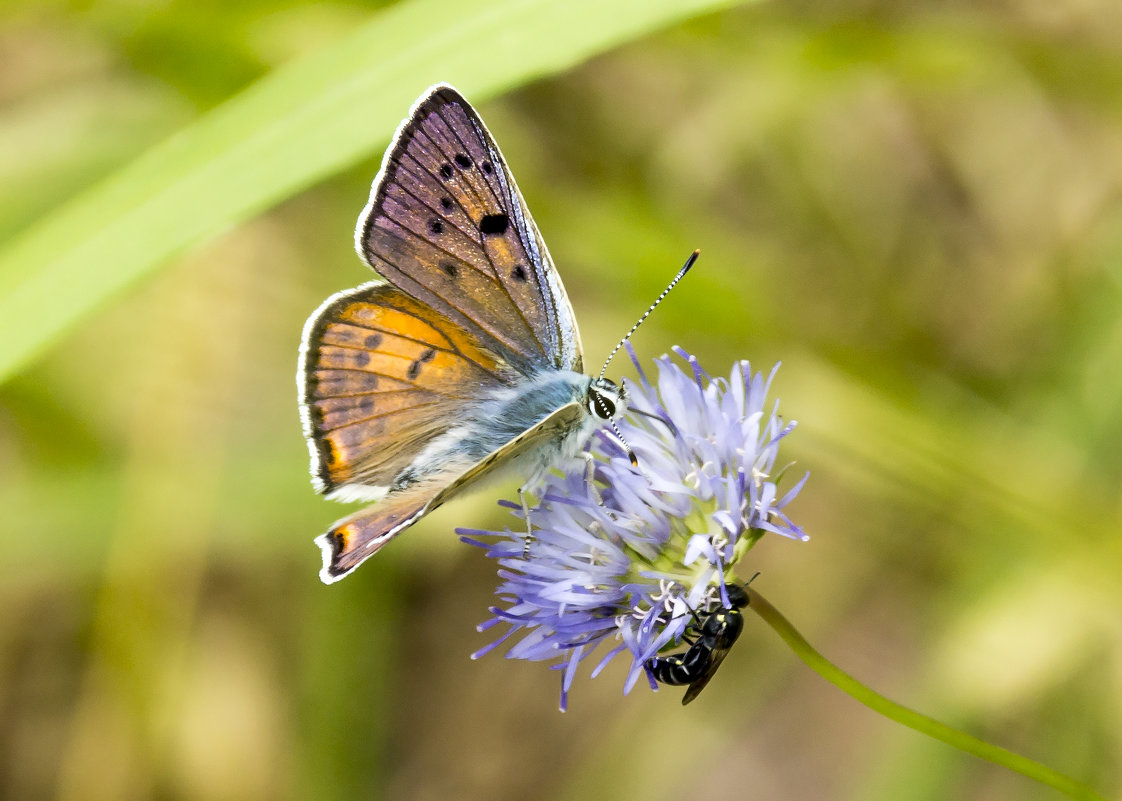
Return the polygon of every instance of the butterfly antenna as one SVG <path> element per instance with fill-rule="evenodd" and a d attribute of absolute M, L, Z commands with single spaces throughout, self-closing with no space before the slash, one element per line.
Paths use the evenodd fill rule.
<path fill-rule="evenodd" d="M 620 442 L 629 460 L 633 467 L 638 467 L 638 460 L 632 448 L 622 434 L 616 423 L 613 419 L 609 419 L 610 425 Z"/>
<path fill-rule="evenodd" d="M 634 467 L 638 467 L 638 460 L 633 450 L 627 441 L 623 436 L 612 415 L 604 405 L 599 396 L 596 396 L 594 401 L 601 410 L 601 416 L 605 418 L 614 432 L 626 454 L 630 462 Z"/>
<path fill-rule="evenodd" d="M 688 272 L 699 256 L 701 250 L 695 250 L 675 277 L 614 348 L 609 355 L 598 377 L 603 378 L 609 364 L 621 347 L 627 342 L 630 337 L 675 286 Z"/>

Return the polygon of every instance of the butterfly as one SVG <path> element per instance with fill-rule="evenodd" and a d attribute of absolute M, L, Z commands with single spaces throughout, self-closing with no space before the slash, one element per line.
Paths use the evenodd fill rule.
<path fill-rule="evenodd" d="M 338 521 L 316 540 L 323 553 L 322 581 L 338 581 L 408 527 L 458 493 L 504 471 L 534 477 L 565 459 L 575 457 L 596 429 L 615 420 L 626 410 L 626 392 L 610 380 L 584 375 L 581 342 L 571 305 L 544 243 L 496 143 L 467 99 L 450 86 L 438 83 L 421 96 L 392 139 L 355 230 L 356 250 L 381 277 L 329 297 L 309 318 L 303 331 L 297 379 L 303 431 L 310 451 L 313 486 L 331 500 L 376 502 Z"/>

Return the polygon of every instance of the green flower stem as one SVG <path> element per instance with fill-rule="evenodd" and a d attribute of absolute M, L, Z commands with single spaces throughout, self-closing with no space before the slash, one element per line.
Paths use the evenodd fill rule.
<path fill-rule="evenodd" d="M 1108 801 L 1103 797 L 1085 785 L 1046 766 L 1005 749 L 980 740 L 888 699 L 867 687 L 834 665 L 813 648 L 781 613 L 756 591 L 749 586 L 749 608 L 762 618 L 792 649 L 807 665 L 824 678 L 863 704 L 886 717 L 966 752 L 1006 767 L 1025 776 L 1052 787 L 1070 797 L 1084 801 Z"/>

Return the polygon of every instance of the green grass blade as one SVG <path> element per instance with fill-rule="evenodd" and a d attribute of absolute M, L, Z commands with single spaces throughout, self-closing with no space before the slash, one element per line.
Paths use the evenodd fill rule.
<path fill-rule="evenodd" d="M 92 311 L 177 254 L 368 155 L 385 142 L 416 96 L 431 83 L 447 79 L 477 101 L 537 77 L 559 72 L 604 51 L 680 20 L 735 4 L 733 0 L 507 0 L 473 3 L 458 0 L 418 0 L 392 7 L 339 42 L 270 75 L 51 214 L 0 251 L 0 381 L 7 379 Z"/>

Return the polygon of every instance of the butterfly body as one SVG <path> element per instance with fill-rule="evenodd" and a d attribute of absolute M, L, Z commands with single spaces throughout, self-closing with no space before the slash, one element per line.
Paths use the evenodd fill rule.
<path fill-rule="evenodd" d="M 325 559 L 321 579 L 335 582 L 424 515 L 463 490 L 512 471 L 529 480 L 580 451 L 594 430 L 625 411 L 625 393 L 610 381 L 585 375 L 579 334 L 564 287 L 500 152 L 473 107 L 451 87 L 438 84 L 421 96 L 391 142 L 355 231 L 357 252 L 382 278 L 329 297 L 305 324 L 297 380 L 314 487 L 334 500 L 375 502 L 373 506 L 341 519 L 317 540 Z"/>
<path fill-rule="evenodd" d="M 553 413 L 578 404 L 583 406 L 592 389 L 593 378 L 571 371 L 542 372 L 522 384 L 481 394 L 474 405 L 442 435 L 432 440 L 418 456 L 414 464 L 399 473 L 391 485 L 391 491 L 401 491 L 430 474 L 443 473 L 452 466 L 465 470 L 496 453 L 523 434 L 534 429 Z M 552 436 L 543 439 L 536 448 L 513 454 L 493 467 L 486 479 L 492 480 L 520 474 L 529 485 L 551 466 L 575 457 L 593 431 L 603 424 L 603 419 L 591 414 L 581 414 L 575 425 L 561 428 Z"/>

